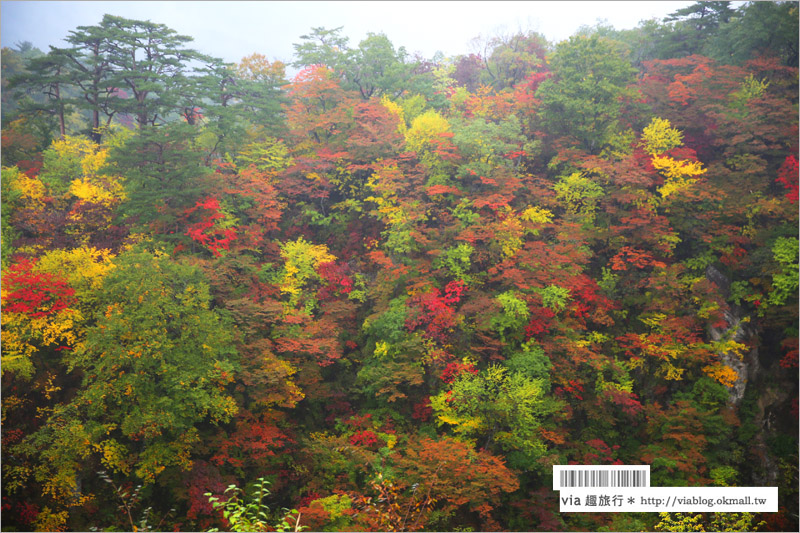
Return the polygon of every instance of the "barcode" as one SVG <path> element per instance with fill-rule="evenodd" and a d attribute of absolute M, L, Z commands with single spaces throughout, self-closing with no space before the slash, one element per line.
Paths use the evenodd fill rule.
<path fill-rule="evenodd" d="M 559 475 L 560 487 L 648 487 L 647 470 L 560 470 Z"/>

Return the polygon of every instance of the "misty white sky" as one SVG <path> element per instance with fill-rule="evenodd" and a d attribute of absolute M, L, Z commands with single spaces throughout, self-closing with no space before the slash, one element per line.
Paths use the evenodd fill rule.
<path fill-rule="evenodd" d="M 64 46 L 63 40 L 76 26 L 98 24 L 105 13 L 164 24 L 180 33 L 194 38 L 193 47 L 204 53 L 235 63 L 256 51 L 273 60 L 293 61 L 293 43 L 300 43 L 300 36 L 319 26 L 331 29 L 340 26 L 354 48 L 369 32 L 386 34 L 396 48 L 403 46 L 409 51 L 431 59 L 437 50 L 448 56 L 471 53 L 470 42 L 477 37 L 528 29 L 540 32 L 553 43 L 566 39 L 583 25 L 593 25 L 602 19 L 618 29 L 634 28 L 642 19 L 661 18 L 676 10 L 694 3 L 690 1 L 609 1 L 605 2 L 485 1 L 327 1 L 323 2 L 299 1 L 155 1 L 143 2 L 113 1 L 98 2 L 74 1 L 20 1 L 2 0 L 0 4 L 0 40 L 2 45 L 11 47 L 20 42 L 29 41 L 45 52 L 49 45 Z"/>

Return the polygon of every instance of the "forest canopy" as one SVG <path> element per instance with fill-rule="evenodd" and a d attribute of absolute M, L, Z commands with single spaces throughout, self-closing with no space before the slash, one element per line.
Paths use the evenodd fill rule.
<path fill-rule="evenodd" d="M 193 49 L 193 39 L 157 22 L 108 15 L 71 30 L 63 45 L 43 52 L 24 42 L 2 53 L 2 530 L 33 530 L 592 531 L 798 530 L 798 6 L 796 2 L 700 2 L 627 31 L 598 23 L 557 44 L 530 30 L 483 39 L 480 53 L 422 59 L 376 32 L 353 44 L 340 28 L 313 27 L 298 40 L 291 64 L 269 59 L 264 49 L 231 64 Z M 652 486 L 778 486 L 778 513 L 560 513 L 551 467 L 566 465 L 651 465 Z"/>

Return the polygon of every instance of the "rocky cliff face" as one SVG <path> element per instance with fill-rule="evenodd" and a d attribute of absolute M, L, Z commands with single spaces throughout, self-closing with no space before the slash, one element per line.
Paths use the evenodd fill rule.
<path fill-rule="evenodd" d="M 729 403 L 738 407 L 744 397 L 748 382 L 756 379 L 761 369 L 759 358 L 758 344 L 756 342 L 754 347 L 741 357 L 733 352 L 723 352 L 719 354 L 722 362 L 737 373 L 738 377 L 733 386 L 729 388 Z M 758 336 L 758 330 L 750 324 L 749 318 L 741 316 L 741 310 L 734 305 L 723 313 L 728 326 L 719 328 L 709 326 L 708 331 L 709 338 L 715 342 L 727 337 L 735 342 L 747 345 L 753 345 L 752 340 Z M 725 295 L 729 291 L 730 283 L 728 279 L 712 265 L 706 269 L 706 277 L 719 288 Z"/>
<path fill-rule="evenodd" d="M 755 379 L 759 373 L 760 367 L 758 356 L 758 347 L 754 347 L 741 357 L 736 352 L 723 352 L 719 354 L 721 361 L 727 366 L 736 372 L 738 376 L 733 386 L 729 388 L 729 403 L 738 406 L 744 397 L 748 382 Z M 714 341 L 718 341 L 728 336 L 737 343 L 748 344 L 757 334 L 746 319 L 745 320 L 733 311 L 725 311 L 725 318 L 729 325 L 727 328 L 719 328 L 709 327 L 709 337 Z"/>
<path fill-rule="evenodd" d="M 756 409 L 753 418 L 741 422 L 753 422 L 758 429 L 752 441 L 753 466 L 752 483 L 756 486 L 777 486 L 780 473 L 780 466 L 770 451 L 769 440 L 786 429 L 786 424 L 790 422 L 790 405 L 796 390 L 796 375 L 789 375 L 776 362 L 779 357 L 771 352 L 776 349 L 765 342 L 763 331 L 747 317 L 743 316 L 742 310 L 735 305 L 725 312 L 727 327 L 717 328 L 709 326 L 708 335 L 711 340 L 718 341 L 725 338 L 753 347 L 742 356 L 729 352 L 720 353 L 720 360 L 737 373 L 738 378 L 729 389 L 729 405 L 738 410 L 748 389 L 752 388 L 757 393 Z M 731 282 L 714 267 L 709 267 L 706 272 L 707 278 L 718 286 L 726 296 Z"/>

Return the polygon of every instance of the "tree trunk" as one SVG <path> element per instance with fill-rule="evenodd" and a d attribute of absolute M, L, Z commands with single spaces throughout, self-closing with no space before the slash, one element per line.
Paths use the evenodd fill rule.
<path fill-rule="evenodd" d="M 56 99 L 58 103 L 58 116 L 59 122 L 60 136 L 62 140 L 65 138 L 66 132 L 65 126 L 64 107 L 61 102 L 60 95 L 60 85 L 56 83 L 55 89 L 55 93 Z"/>

